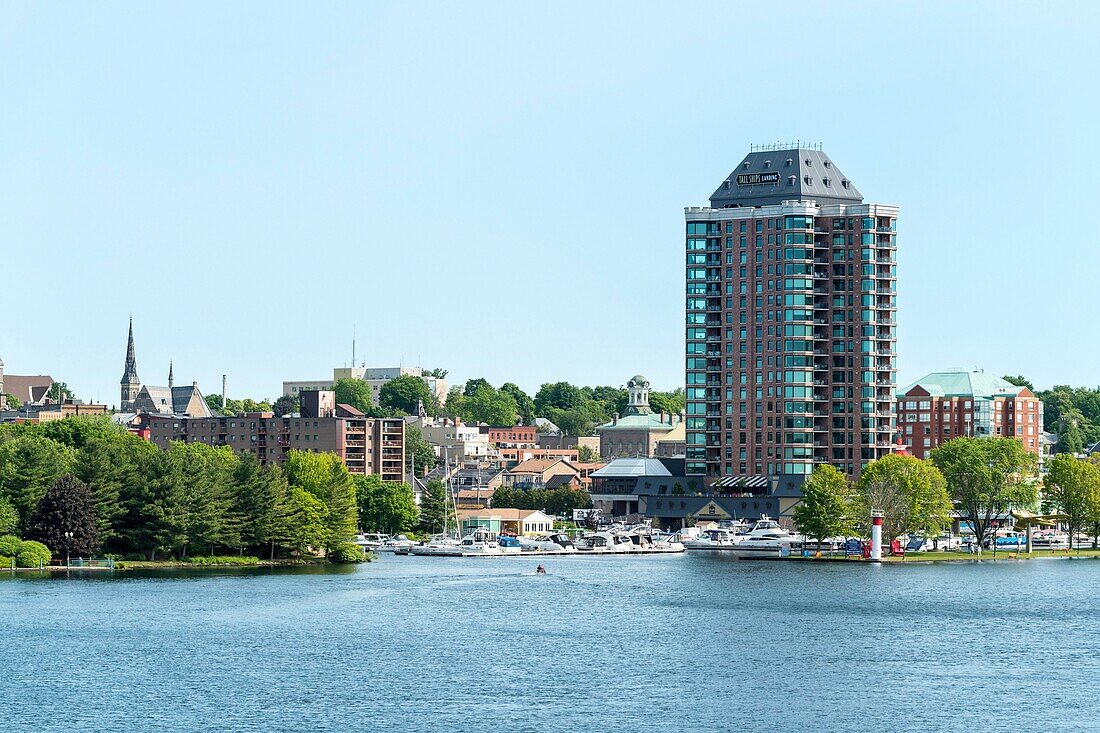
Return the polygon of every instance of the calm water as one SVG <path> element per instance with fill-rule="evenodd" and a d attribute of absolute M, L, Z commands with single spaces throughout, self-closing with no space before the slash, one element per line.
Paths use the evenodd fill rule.
<path fill-rule="evenodd" d="M 1100 562 L 1087 560 L 893 566 L 748 562 L 691 554 L 671 557 L 542 559 L 551 575 L 535 578 L 533 560 L 475 560 L 391 557 L 346 571 L 125 574 L 81 579 L 0 579 L 0 730 L 7 731 L 591 731 L 801 731 L 1100 730 L 1100 616 Z"/>

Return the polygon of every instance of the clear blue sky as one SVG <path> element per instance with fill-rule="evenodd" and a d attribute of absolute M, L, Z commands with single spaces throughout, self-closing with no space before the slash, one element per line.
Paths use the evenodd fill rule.
<path fill-rule="evenodd" d="M 275 397 L 284 378 L 323 378 L 350 359 L 352 328 L 367 365 L 441 365 L 459 380 L 477 376 L 534 390 L 544 381 L 620 384 L 639 371 L 661 389 L 683 384 L 683 205 L 701 205 L 753 144 L 793 139 L 818 141 L 869 201 L 899 204 L 899 384 L 948 366 L 1027 374 L 1039 384 L 1095 384 L 1100 347 L 1088 327 L 1100 264 L 1091 155 L 1080 158 L 1097 130 L 1095 4 L 921 3 L 383 3 L 313 4 L 241 3 L 0 5 L 0 241 L 3 253 L 0 353 L 10 373 L 52 373 L 86 397 L 117 404 L 128 314 L 134 313 L 140 377 L 163 385 L 172 358 L 178 383 L 195 380 L 212 393 L 227 372 L 232 396 Z"/>

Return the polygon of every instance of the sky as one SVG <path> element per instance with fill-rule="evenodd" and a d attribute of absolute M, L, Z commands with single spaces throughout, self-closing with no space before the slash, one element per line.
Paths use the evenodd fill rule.
<path fill-rule="evenodd" d="M 177 379 L 216 393 L 226 373 L 231 397 L 275 398 L 288 379 L 323 379 L 351 360 L 353 332 L 360 363 L 446 368 L 451 382 L 480 377 L 533 390 L 546 381 L 620 385 L 639 372 L 659 390 L 683 385 L 684 206 L 702 205 L 754 144 L 792 140 L 817 141 L 869 202 L 898 204 L 899 387 L 937 369 L 970 368 L 1028 376 L 1038 385 L 1096 385 L 1100 346 L 1088 327 L 1100 253 L 1089 217 L 1095 205 L 1088 149 L 1097 117 L 1096 5 L 928 2 L 632 3 L 192 3 L 0 4 L 0 355 L 9 374 L 50 373 L 84 398 L 117 405 L 129 315 L 134 318 L 139 375 L 146 384 L 165 384 L 170 359 Z"/>

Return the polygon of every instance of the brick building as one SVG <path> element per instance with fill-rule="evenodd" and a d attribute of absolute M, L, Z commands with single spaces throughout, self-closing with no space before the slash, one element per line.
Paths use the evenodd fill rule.
<path fill-rule="evenodd" d="M 817 465 L 828 463 L 855 479 L 864 464 L 893 451 L 896 356 L 896 206 L 865 202 L 854 185 L 819 148 L 776 145 L 753 149 L 710 197 L 710 206 L 685 208 L 686 322 L 686 474 L 705 477 L 708 486 L 722 479 L 777 477 L 779 486 L 796 490 Z"/>
<path fill-rule="evenodd" d="M 234 416 L 192 417 L 173 415 L 143 414 L 139 416 L 151 442 L 166 450 L 172 441 L 200 442 L 216 446 L 229 446 L 239 453 L 250 452 L 264 464 L 282 464 L 290 450 L 336 453 L 353 474 L 378 474 L 386 481 L 404 481 L 404 421 L 400 418 L 370 419 L 352 406 L 335 403 L 334 394 L 328 390 L 302 394 L 303 402 L 301 414 L 297 416 L 277 417 L 271 412 L 242 413 Z"/>
<path fill-rule="evenodd" d="M 1019 439 L 1027 451 L 1037 456 L 1041 455 L 1041 437 L 1043 422 L 1043 404 L 1030 389 L 1014 385 L 1001 378 L 979 371 L 933 372 L 897 393 L 898 430 L 902 440 L 916 458 L 926 458 L 932 449 L 953 438 L 964 436 L 1004 436 Z"/>

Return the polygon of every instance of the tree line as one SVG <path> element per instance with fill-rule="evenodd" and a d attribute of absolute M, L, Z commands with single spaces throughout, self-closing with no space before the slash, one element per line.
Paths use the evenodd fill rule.
<path fill-rule="evenodd" d="M 1043 402 L 1044 418 L 1044 430 L 1058 435 L 1058 440 L 1055 448 L 1057 452 L 1082 453 L 1088 447 L 1100 441 L 1100 388 L 1072 387 L 1068 385 L 1056 385 L 1048 390 L 1037 390 L 1031 381 L 1021 375 L 1005 375 L 1004 379 L 1015 385 L 1027 387 Z"/>
<path fill-rule="evenodd" d="M 870 532 L 871 510 L 883 512 L 883 539 L 888 542 L 904 534 L 937 537 L 952 523 L 952 512 L 971 526 L 979 547 L 991 536 L 999 521 L 1013 508 L 1031 508 L 1037 503 L 1039 483 L 1036 476 L 1036 457 L 1025 450 L 1019 441 L 1006 437 L 962 437 L 946 442 L 932 451 L 930 459 L 920 460 L 908 455 L 891 454 L 872 462 L 862 470 L 858 482 L 853 486 L 842 473 L 828 465 L 819 466 L 803 485 L 803 497 L 794 510 L 794 523 L 804 535 L 819 542 L 825 538 L 856 533 L 866 537 Z"/>
<path fill-rule="evenodd" d="M 174 441 L 166 452 L 104 418 L 74 417 L 54 422 L 0 425 L 0 535 L 15 534 L 44 542 L 53 552 L 88 556 L 101 551 L 153 559 L 225 552 L 273 557 L 342 550 L 357 531 L 361 512 L 377 512 L 382 505 L 404 517 L 417 513 L 411 487 L 384 485 L 374 476 L 351 475 L 336 454 L 290 451 L 284 466 L 264 466 L 250 454 L 237 454 L 230 448 Z"/>

